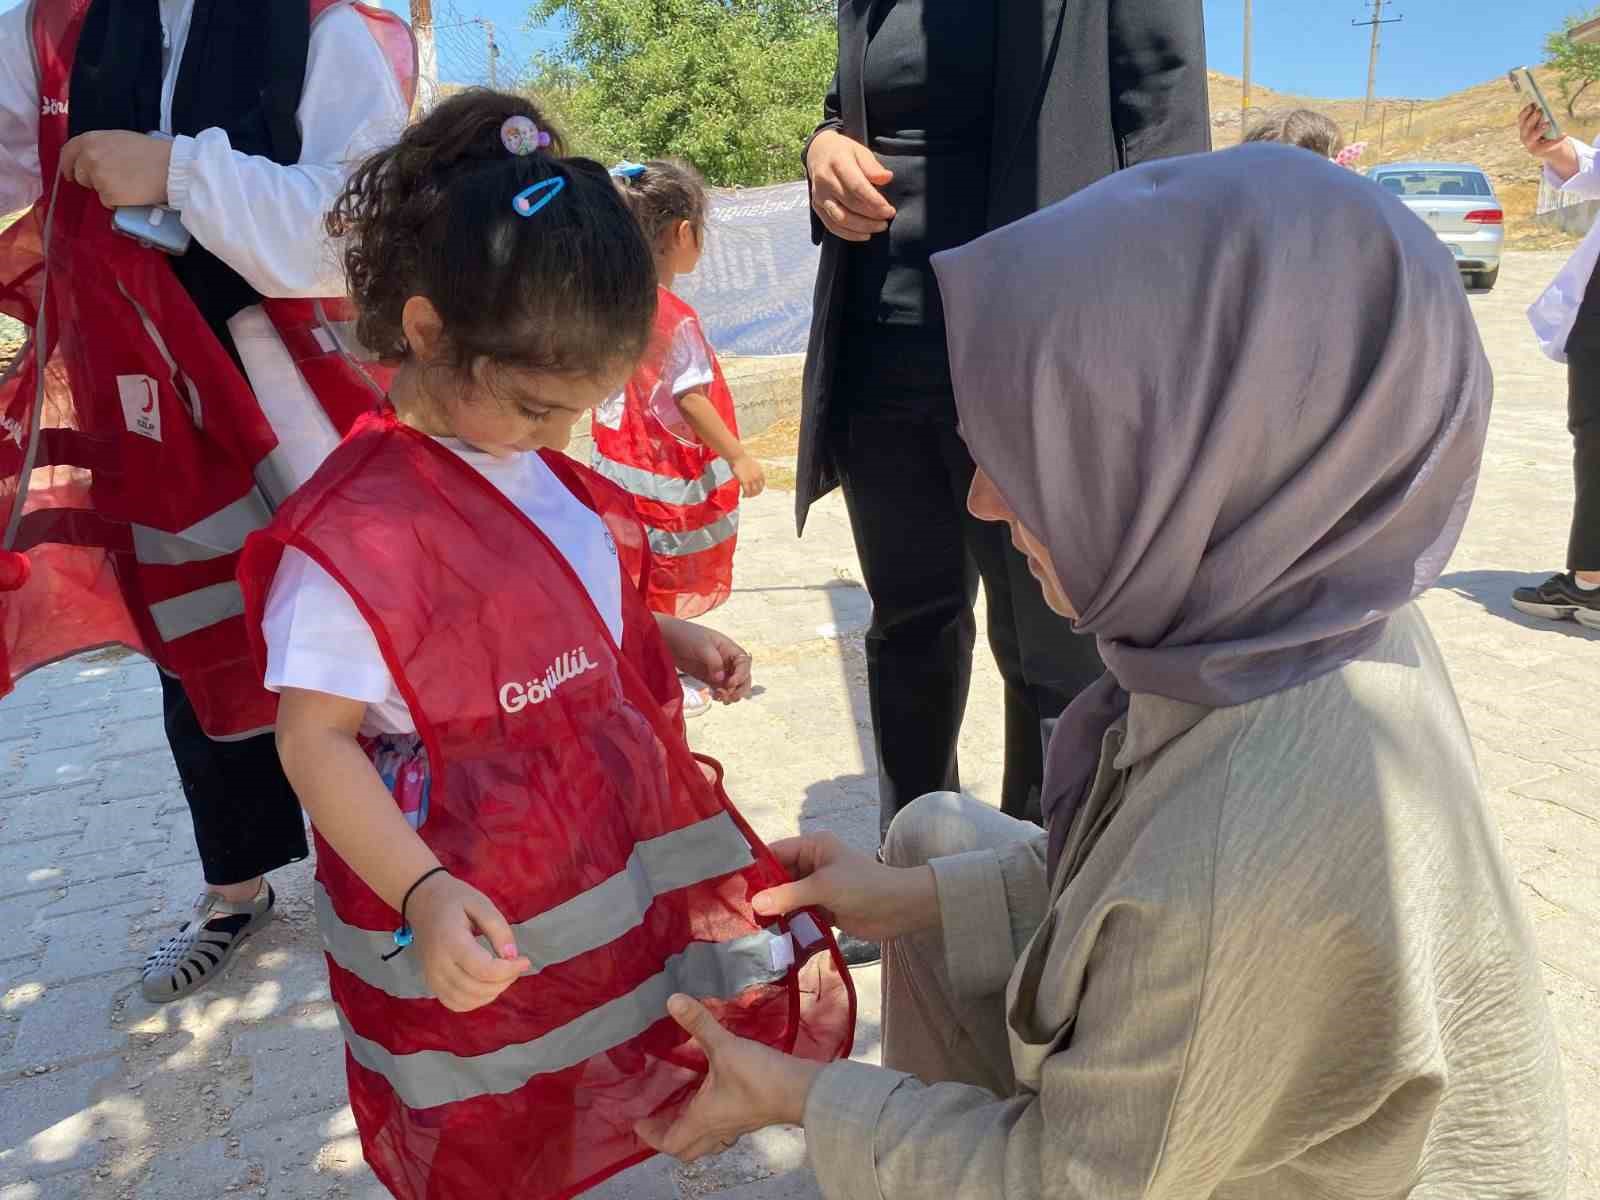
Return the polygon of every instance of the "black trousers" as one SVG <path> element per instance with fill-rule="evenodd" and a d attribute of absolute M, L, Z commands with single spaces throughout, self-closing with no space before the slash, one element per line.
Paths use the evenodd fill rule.
<path fill-rule="evenodd" d="M 839 377 L 847 414 L 834 435 L 833 448 L 873 614 L 865 645 L 879 780 L 881 835 L 897 812 L 924 793 L 961 788 L 957 743 L 969 691 L 976 630 L 974 606 L 981 578 L 988 603 L 988 638 L 1005 686 L 1004 812 L 1037 822 L 1046 732 L 1074 696 L 1103 673 L 1093 639 L 1073 634 L 1068 622 L 1051 611 L 1004 525 L 979 521 L 967 512 L 966 502 L 975 466 L 957 430 L 942 350 L 919 371 L 916 356 L 879 333 L 868 350 L 856 342 Z"/>
<path fill-rule="evenodd" d="M 279 763 L 274 736 L 270 733 L 234 742 L 213 741 L 203 733 L 193 708 L 180 682 L 161 674 L 166 732 L 193 821 L 197 845 L 207 883 L 219 886 L 241 883 L 308 856 L 302 809 Z"/>
<path fill-rule="evenodd" d="M 1600 337 L 1592 339 L 1568 339 L 1568 393 L 1569 427 L 1574 444 L 1575 501 L 1566 564 L 1570 571 L 1600 572 Z"/>

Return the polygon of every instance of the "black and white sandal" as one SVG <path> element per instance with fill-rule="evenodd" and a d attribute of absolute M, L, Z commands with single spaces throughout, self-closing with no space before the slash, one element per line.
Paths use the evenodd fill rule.
<path fill-rule="evenodd" d="M 177 934 L 160 943 L 148 958 L 143 969 L 142 990 L 145 999 L 153 1003 L 166 1003 L 190 995 L 219 975 L 247 938 L 269 922 L 276 897 L 271 886 L 264 880 L 255 900 L 234 903 L 209 890 L 196 899 L 192 916 Z"/>

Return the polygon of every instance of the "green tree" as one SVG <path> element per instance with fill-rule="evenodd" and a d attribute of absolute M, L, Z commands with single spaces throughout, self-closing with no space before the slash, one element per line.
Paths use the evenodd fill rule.
<path fill-rule="evenodd" d="M 569 31 L 563 47 L 537 64 L 532 85 L 580 151 L 605 161 L 673 155 L 693 162 L 713 185 L 759 185 L 798 178 L 802 143 L 820 117 L 821 102 L 835 65 L 836 41 L 831 7 L 814 0 L 534 0 L 529 18 L 539 24 L 558 18 Z"/>
<path fill-rule="evenodd" d="M 1600 16 L 1600 6 L 1585 13 L 1566 18 L 1562 30 L 1550 34 L 1546 39 L 1545 50 L 1549 63 L 1561 80 L 1568 116 L 1576 118 L 1575 107 L 1578 99 L 1589 86 L 1600 79 L 1600 43 L 1580 44 L 1573 41 L 1571 33 L 1579 25 Z"/>

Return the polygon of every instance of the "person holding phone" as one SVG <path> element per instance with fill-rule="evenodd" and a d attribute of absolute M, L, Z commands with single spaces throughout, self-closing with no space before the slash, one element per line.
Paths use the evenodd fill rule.
<path fill-rule="evenodd" d="M 1528 311 L 1530 320 L 1544 352 L 1554 360 L 1568 364 L 1568 426 L 1574 442 L 1575 497 L 1565 568 L 1538 586 L 1516 589 L 1512 604 L 1522 613 L 1550 620 L 1575 620 L 1589 629 L 1600 630 L 1600 284 L 1596 281 L 1600 250 L 1600 226 L 1594 225 L 1558 276 Z M 1596 167 L 1596 147 L 1569 137 L 1552 137 L 1548 119 L 1538 104 L 1532 102 L 1520 112 L 1519 133 L 1528 152 L 1543 163 L 1544 179 L 1553 187 L 1585 199 L 1600 199 L 1600 171 Z"/>
<path fill-rule="evenodd" d="M 37 419 L 32 384 L 5 389 L 48 363 L 49 434 L 82 433 L 94 454 L 73 465 L 94 472 L 87 498 L 91 529 L 120 521 L 133 546 L 0 542 L 0 630 L 64 628 L 56 657 L 111 640 L 139 645 L 161 664 L 165 731 L 191 813 L 205 884 L 188 920 L 154 949 L 143 971 L 143 995 L 153 1003 L 180 999 L 212 981 L 273 912 L 267 873 L 308 855 L 304 818 L 273 746 L 272 709 L 237 733 L 228 705 L 255 718 L 260 673 L 247 693 L 212 682 L 251 658 L 239 610 L 228 606 L 229 556 L 339 441 L 324 392 L 315 392 L 265 306 L 285 299 L 343 296 L 339 259 L 317 232 L 358 157 L 399 137 L 409 116 L 413 46 L 399 19 L 343 0 L 285 0 L 242 6 L 225 0 L 37 0 L 0 12 L 0 215 L 30 210 L 0 236 L 0 301 L 35 332 L 9 378 L 0 372 L 0 410 L 19 430 Z M 124 479 L 148 480 L 153 453 L 170 467 L 159 490 L 174 509 L 244 459 L 239 428 L 274 448 L 211 520 L 175 531 L 173 524 L 133 524 L 101 500 Z M 166 208 L 187 233 L 158 255 L 139 248 L 114 213 Z M 24 491 L 36 470 L 54 465 L 52 447 L 31 428 L 0 466 Z M 205 572 L 210 586 L 162 600 L 139 587 Z M 20 660 L 0 644 L 0 692 L 41 657 Z M 25 307 L 40 278 L 48 280 L 49 304 L 34 312 Z"/>
<path fill-rule="evenodd" d="M 1203 23 L 1200 0 L 1048 0 L 1040 5 L 939 4 L 924 0 L 874 0 L 840 5 L 838 68 L 819 124 L 803 154 L 813 209 L 813 236 L 822 246 L 804 388 L 796 503 L 800 527 L 812 502 L 841 485 L 873 614 L 866 650 L 882 829 L 919 794 L 960 788 L 957 746 L 969 690 L 979 578 L 988 602 L 988 639 L 1005 685 L 1004 812 L 1036 820 L 1048 726 L 1101 670 L 1092 642 L 1072 638 L 1069 624 L 1043 606 L 1024 559 L 999 528 L 972 518 L 963 505 L 974 467 L 958 434 L 945 339 L 943 303 L 929 257 L 1031 214 L 1125 166 L 1210 149 Z M 850 945 L 850 957 L 864 960 L 872 948 Z"/>

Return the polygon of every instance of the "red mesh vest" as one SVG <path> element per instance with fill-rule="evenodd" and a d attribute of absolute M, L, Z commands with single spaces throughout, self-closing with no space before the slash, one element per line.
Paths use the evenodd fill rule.
<path fill-rule="evenodd" d="M 0 696 L 28 671 L 85 649 L 117 642 L 146 654 L 183 681 L 204 731 L 215 737 L 237 736 L 271 727 L 277 707 L 250 658 L 235 573 L 243 539 L 264 524 L 286 489 L 274 485 L 276 439 L 242 372 L 205 323 L 162 254 L 113 233 L 110 215 L 92 191 L 58 179 L 59 155 L 67 137 L 73 55 L 90 0 L 35 0 L 32 31 L 42 100 L 38 143 L 46 195 L 0 238 L 0 310 L 30 328 L 31 340 L 0 381 Z M 343 301 L 267 301 L 262 305 L 317 398 L 339 431 L 384 402 L 382 388 L 340 348 L 340 323 L 348 315 Z M 410 97 L 416 64 L 409 29 L 393 14 L 356 5 Z M 310 0 L 312 21 L 343 0 Z"/>
<path fill-rule="evenodd" d="M 671 428 L 662 415 L 675 412 L 670 380 L 662 378 L 670 346 L 681 330 L 704 341 L 694 310 L 665 288 L 659 290 L 658 314 L 649 349 L 627 385 L 620 410 L 608 421 L 598 412 L 592 424 L 597 470 L 630 494 L 647 531 L 654 559 L 647 586 L 647 603 L 655 611 L 686 618 L 701 615 L 725 601 L 731 591 L 741 489 L 728 463 L 696 438 L 686 424 Z M 714 377 L 705 391 L 716 411 L 736 437 L 738 429 L 733 400 L 714 353 L 706 346 Z"/>
<path fill-rule="evenodd" d="M 820 1061 L 847 1054 L 853 1037 L 854 992 L 828 932 L 808 915 L 773 925 L 755 917 L 749 900 L 785 874 L 745 823 L 684 737 L 677 677 L 638 585 L 651 555 L 625 494 L 557 453 L 544 455 L 557 476 L 603 519 L 622 559 L 624 632 L 620 649 L 566 559 L 494 486 L 443 447 L 386 417 L 365 418 L 317 474 L 246 547 L 240 575 L 255 633 L 284 546 L 307 553 L 347 590 L 369 622 L 424 742 L 432 773 L 430 806 L 418 832 L 447 868 L 485 893 L 514 927 L 519 948 L 540 968 L 483 1009 L 457 1015 L 430 998 L 414 952 L 383 962 L 400 917 L 318 840 L 318 903 L 334 998 L 346 1033 L 350 1096 L 368 1162 L 397 1197 L 436 1200 L 569 1197 L 648 1155 L 632 1124 L 683 1104 L 701 1082 L 705 1063 L 664 1011 L 672 991 L 700 995 L 735 1033 Z"/>

